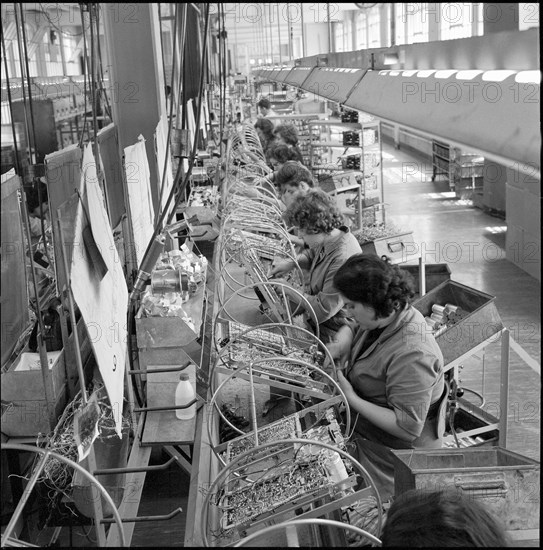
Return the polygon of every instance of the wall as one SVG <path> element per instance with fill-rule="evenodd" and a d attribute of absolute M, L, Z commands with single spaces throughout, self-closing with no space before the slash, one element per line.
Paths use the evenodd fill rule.
<path fill-rule="evenodd" d="M 506 167 L 506 219 L 507 223 L 506 246 L 506 258 L 537 279 L 541 281 L 541 183 L 539 179 L 520 172 L 510 167 Z"/>

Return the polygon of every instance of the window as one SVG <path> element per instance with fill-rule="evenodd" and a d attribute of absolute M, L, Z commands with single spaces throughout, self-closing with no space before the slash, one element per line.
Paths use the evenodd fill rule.
<path fill-rule="evenodd" d="M 356 19 L 356 49 L 367 49 L 368 47 L 367 19 L 367 16 L 365 10 L 357 14 Z"/>
<path fill-rule="evenodd" d="M 335 23 L 335 31 L 334 35 L 335 41 L 335 51 L 338 52 L 342 52 L 344 51 L 343 42 L 343 24 L 342 22 L 339 22 Z"/>
<path fill-rule="evenodd" d="M 405 12 L 407 25 L 407 43 L 415 43 L 428 41 L 429 19 L 430 14 L 429 12 L 427 3 L 414 3 L 410 4 L 406 4 L 406 8 Z"/>
<path fill-rule="evenodd" d="M 469 37 L 473 35 L 473 22 L 474 18 L 477 14 L 473 3 L 441 3 L 440 33 L 441 39 L 445 40 Z"/>
<path fill-rule="evenodd" d="M 407 5 L 404 3 L 395 3 L 395 44 L 406 44 L 406 28 L 407 24 L 406 7 Z"/>
<path fill-rule="evenodd" d="M 352 29 L 352 21 L 349 17 L 348 19 L 344 20 L 343 28 L 344 28 L 343 36 L 343 40 L 344 50 L 342 51 L 352 51 L 352 45 L 353 41 L 352 34 L 353 34 Z"/>
<path fill-rule="evenodd" d="M 380 17 L 380 9 L 378 4 L 369 10 L 368 15 L 368 36 L 369 48 L 381 47 Z"/>
<path fill-rule="evenodd" d="M 529 28 L 535 27 L 539 27 L 539 3 L 519 3 L 519 30 L 525 30 Z"/>

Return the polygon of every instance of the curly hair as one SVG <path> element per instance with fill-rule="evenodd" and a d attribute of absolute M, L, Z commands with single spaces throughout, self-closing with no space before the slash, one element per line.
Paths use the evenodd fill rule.
<path fill-rule="evenodd" d="M 284 186 L 289 186 L 298 187 L 301 182 L 303 181 L 307 183 L 309 187 L 314 187 L 315 185 L 313 178 L 310 171 L 298 161 L 290 160 L 283 164 L 276 174 L 275 179 L 276 184 L 281 188 Z"/>
<path fill-rule="evenodd" d="M 254 129 L 260 129 L 263 133 L 268 141 L 274 139 L 274 125 L 272 121 L 266 118 L 258 118 L 254 125 Z"/>
<path fill-rule="evenodd" d="M 266 98 L 262 98 L 258 101 L 257 106 L 258 107 L 262 107 L 268 109 L 272 108 L 271 107 L 271 104 L 269 100 Z"/>
<path fill-rule="evenodd" d="M 297 129 L 294 125 L 288 124 L 280 124 L 275 128 L 274 133 L 277 137 L 282 137 L 285 142 L 289 145 L 298 145 L 298 133 Z"/>
<path fill-rule="evenodd" d="M 385 257 L 381 258 L 375 255 L 357 254 L 348 259 L 335 274 L 333 282 L 336 289 L 348 299 L 372 307 L 375 311 L 377 318 L 384 318 L 391 314 L 398 305 L 404 307 L 414 297 L 414 282 L 411 274 L 390 263 L 390 259 Z"/>
<path fill-rule="evenodd" d="M 283 217 L 287 225 L 292 225 L 304 230 L 309 233 L 329 233 L 334 229 L 343 226 L 343 218 L 333 198 L 322 190 L 318 189 L 310 189 L 307 194 L 296 196 L 291 204 L 284 213 Z"/>
<path fill-rule="evenodd" d="M 298 149 L 283 143 L 276 143 L 269 149 L 268 155 L 270 159 L 274 159 L 278 162 L 282 164 L 286 163 L 288 161 L 301 161 L 302 159 L 300 153 Z"/>

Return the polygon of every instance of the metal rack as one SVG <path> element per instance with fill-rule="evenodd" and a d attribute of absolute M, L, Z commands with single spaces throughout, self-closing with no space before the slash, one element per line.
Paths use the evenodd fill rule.
<path fill-rule="evenodd" d="M 382 170 L 381 133 L 379 121 L 345 122 L 330 120 L 322 121 L 310 121 L 308 125 L 311 133 L 310 150 L 310 168 L 324 190 L 334 195 L 340 207 L 345 211 L 352 211 L 356 226 L 360 228 L 364 221 L 383 223 L 385 218 Z M 338 141 L 337 134 L 332 134 L 333 129 L 342 130 L 342 142 Z M 321 160 L 318 164 L 315 158 L 320 150 Z M 337 149 L 343 149 L 343 154 L 337 155 Z M 338 197 L 345 194 L 350 194 L 350 196 Z M 320 133 L 324 128 L 324 136 Z"/>

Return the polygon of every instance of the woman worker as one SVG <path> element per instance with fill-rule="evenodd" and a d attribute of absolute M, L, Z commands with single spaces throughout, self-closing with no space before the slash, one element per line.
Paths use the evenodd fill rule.
<path fill-rule="evenodd" d="M 432 334 L 428 331 L 423 315 L 408 303 L 414 295 L 411 276 L 386 260 L 373 256 L 357 254 L 348 259 L 335 273 L 333 284 L 345 305 L 346 314 L 355 319 L 357 325 L 353 330 L 347 325 L 337 334 L 337 341 L 327 345 L 333 357 L 338 358 L 340 367 L 346 364 L 345 375 L 338 371 L 338 381 L 346 396 L 351 409 L 358 415 L 355 426 L 355 440 L 357 452 L 353 454 L 370 473 L 384 502 L 394 495 L 393 456 L 390 449 L 441 448 L 447 392 L 443 371 L 443 356 Z"/>
<path fill-rule="evenodd" d="M 293 196 L 283 216 L 288 226 L 298 227 L 298 234 L 307 246 L 297 257 L 297 261 L 301 268 L 308 271 L 307 290 L 304 295 L 315 312 L 319 326 L 320 338 L 326 343 L 345 323 L 345 316 L 342 311 L 343 301 L 339 293 L 333 286 L 334 275 L 341 265 L 352 255 L 361 253 L 360 245 L 348 228 L 343 225 L 343 218 L 332 197 L 320 189 L 311 189 Z M 269 277 L 281 277 L 294 268 L 294 260 L 283 260 L 274 263 L 269 273 Z"/>
<path fill-rule="evenodd" d="M 333 286 L 333 277 L 337 270 L 350 255 L 361 253 L 360 245 L 348 228 L 343 225 L 343 218 L 331 196 L 319 189 L 310 189 L 293 196 L 283 216 L 287 224 L 298 228 L 298 234 L 307 247 L 297 255 L 297 261 L 301 268 L 306 271 L 304 296 L 314 310 L 319 327 L 319 337 L 325 343 L 335 338 L 336 332 L 347 323 L 344 315 L 342 298 Z M 273 264 L 268 276 L 271 278 L 285 275 L 295 267 L 294 260 L 281 260 Z M 268 414 L 282 399 L 290 397 L 290 393 L 277 389 L 265 405 L 263 415 Z M 309 329 L 316 331 L 313 319 L 308 319 Z M 293 294 L 288 296 L 296 301 L 297 295 Z"/>

